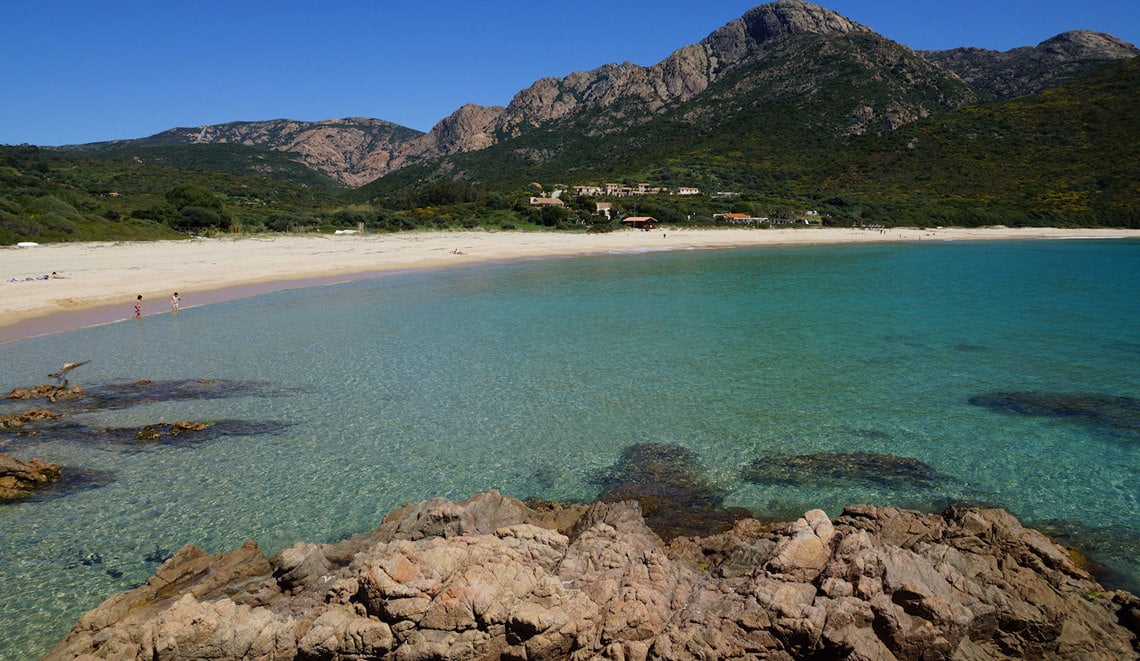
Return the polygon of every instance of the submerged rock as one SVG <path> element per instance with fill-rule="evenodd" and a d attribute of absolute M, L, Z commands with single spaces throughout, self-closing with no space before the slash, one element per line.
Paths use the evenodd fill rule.
<path fill-rule="evenodd" d="M 125 451 L 138 451 L 154 446 L 190 446 L 202 444 L 225 436 L 246 435 L 278 434 L 290 427 L 290 423 L 271 421 L 221 420 L 206 422 L 177 421 L 173 423 L 158 423 L 136 427 L 93 427 L 69 421 L 55 422 L 48 420 L 46 424 L 38 425 L 34 431 L 37 437 L 49 437 L 54 441 L 63 441 L 86 444 L 97 443 L 108 445 Z M 20 429 L 17 434 L 6 438 L 0 434 L 0 440 L 9 448 L 33 443 L 33 439 L 25 438 L 30 430 Z"/>
<path fill-rule="evenodd" d="M 1134 531 L 1121 526 L 1093 527 L 1079 522 L 1061 519 L 1034 522 L 1034 526 L 1058 542 L 1066 545 L 1074 557 L 1074 562 L 1086 569 L 1105 584 L 1140 593 L 1140 536 Z"/>
<path fill-rule="evenodd" d="M 907 486 L 930 487 L 946 480 L 944 476 L 927 464 L 914 458 L 872 453 L 817 453 L 802 455 L 769 455 L 752 461 L 742 472 L 743 479 L 750 482 L 764 484 L 784 484 L 829 487 L 851 485 L 878 485 L 894 487 Z"/>
<path fill-rule="evenodd" d="M 227 555 L 210 556 L 189 544 L 164 563 L 146 584 L 113 597 L 84 616 L 45 659 L 99 658 L 560 659 L 864 658 L 889 659 L 1136 658 L 1140 599 L 1127 592 L 1106 590 L 1073 564 L 1064 549 L 1000 509 L 951 509 L 940 515 L 854 505 L 833 521 L 816 509 L 794 523 L 768 528 L 748 519 L 717 535 L 664 542 L 646 526 L 636 502 L 568 506 L 551 515 L 490 491 L 460 503 L 435 498 L 391 512 L 376 531 L 335 544 L 296 544 L 268 561 L 251 541 Z"/>
<path fill-rule="evenodd" d="M 208 428 L 207 423 L 193 423 L 185 421 L 177 421 L 173 423 L 160 423 L 152 425 L 147 425 L 137 429 L 133 435 L 135 440 L 145 442 L 161 440 L 164 436 L 171 437 L 187 433 L 200 432 Z M 115 434 L 121 435 L 130 433 L 131 429 L 106 428 L 101 430 L 94 430 L 98 433 Z"/>
<path fill-rule="evenodd" d="M 155 381 L 145 379 L 127 383 L 114 383 L 92 386 L 86 389 L 76 386 L 68 387 L 66 381 L 59 385 L 44 384 L 26 388 L 16 388 L 10 392 L 7 399 L 47 399 L 72 411 L 111 410 L 159 402 L 229 398 L 234 397 L 266 397 L 281 394 L 280 390 L 265 381 L 238 381 L 211 379 L 190 379 Z"/>
<path fill-rule="evenodd" d="M 34 492 L 60 479 L 61 472 L 58 464 L 42 462 L 38 457 L 25 462 L 7 453 L 0 453 L 0 501 L 12 500 L 25 498 Z"/>
<path fill-rule="evenodd" d="M 1132 397 L 1082 393 L 1024 392 L 993 392 L 972 397 L 968 400 L 970 404 L 1005 413 L 1029 416 L 1041 416 L 1067 420 L 1095 427 L 1108 432 L 1117 437 L 1125 435 L 1133 439 L 1140 437 L 1140 399 Z"/>
<path fill-rule="evenodd" d="M 684 535 L 704 535 L 729 530 L 737 519 L 749 517 L 749 512 L 743 508 L 722 508 L 724 496 L 703 479 L 698 459 L 691 450 L 678 446 L 658 444 L 638 444 L 626 448 L 618 462 L 595 477 L 594 482 L 607 488 L 598 499 L 604 502 L 635 500 L 639 503 L 647 525 L 665 540 Z"/>

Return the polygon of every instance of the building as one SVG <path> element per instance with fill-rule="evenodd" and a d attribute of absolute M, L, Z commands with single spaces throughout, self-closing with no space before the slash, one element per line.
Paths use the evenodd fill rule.
<path fill-rule="evenodd" d="M 596 202 L 596 208 L 595 215 L 604 215 L 608 221 L 612 218 L 613 207 L 612 203 L 606 202 Z"/>
<path fill-rule="evenodd" d="M 573 187 L 577 195 L 582 196 L 596 197 L 604 194 L 603 188 L 598 186 L 584 185 L 578 185 Z"/>
<path fill-rule="evenodd" d="M 529 205 L 534 206 L 549 206 L 564 207 L 565 205 L 561 199 L 548 197 L 530 197 Z"/>
<path fill-rule="evenodd" d="M 657 228 L 658 222 L 654 217 L 628 217 L 621 220 L 621 222 L 628 227 L 647 231 Z"/>
<path fill-rule="evenodd" d="M 678 187 L 676 193 L 678 195 L 700 195 L 700 189 L 693 187 Z"/>
<path fill-rule="evenodd" d="M 719 219 L 732 224 L 763 224 L 772 222 L 766 217 L 753 217 L 747 214 L 741 213 L 726 213 L 724 214 L 713 214 L 713 220 Z"/>

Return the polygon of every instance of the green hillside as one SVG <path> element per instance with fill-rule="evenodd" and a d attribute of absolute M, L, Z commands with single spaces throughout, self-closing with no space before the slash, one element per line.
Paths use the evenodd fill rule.
<path fill-rule="evenodd" d="M 201 169 L 80 155 L 54 149 L 0 146 L 0 245 L 24 241 L 127 240 L 180 237 L 212 226 L 223 231 L 242 226 L 263 226 L 284 215 L 288 218 L 307 217 L 339 205 L 332 193 L 268 175 L 233 174 L 205 167 Z M 218 150 L 192 150 L 203 154 Z"/>
<path fill-rule="evenodd" d="M 893 81 L 858 69 L 876 50 L 873 35 L 857 35 L 826 51 L 831 54 L 845 48 L 859 56 L 816 59 L 809 70 L 802 61 L 757 78 L 754 71 L 737 71 L 694 102 L 622 132 L 590 137 L 591 117 L 581 117 L 561 126 L 547 127 L 481 151 L 450 157 L 431 167 L 408 168 L 358 190 L 363 199 L 392 201 L 400 191 L 425 187 L 442 178 L 458 179 L 496 190 L 525 190 L 528 181 L 573 185 L 615 181 L 644 181 L 663 186 L 697 186 L 706 191 L 736 191 L 751 213 L 770 216 L 788 208 L 817 209 L 836 223 L 1063 225 L 1138 226 L 1140 167 L 1140 59 L 1128 60 L 1080 80 L 1032 97 L 960 107 L 888 131 L 885 126 L 863 135 L 840 136 L 855 104 L 877 95 L 884 100 L 897 93 Z M 929 100 L 961 93 L 947 79 L 935 79 L 920 91 Z M 805 70 L 815 83 L 810 95 L 787 92 Z M 656 200 L 655 205 L 685 205 L 689 216 L 695 201 Z M 710 203 L 697 213 L 707 215 L 717 205 Z"/>
<path fill-rule="evenodd" d="M 796 183 L 797 192 L 828 191 L 842 197 L 840 205 L 851 213 L 890 217 L 898 222 L 921 221 L 944 224 L 1091 225 L 1140 227 L 1140 64 L 1136 58 L 1100 71 L 1087 78 L 1042 93 L 1005 102 L 966 107 L 906 126 L 879 139 L 856 139 L 832 159 L 821 159 L 811 175 Z"/>
<path fill-rule="evenodd" d="M 263 175 L 301 186 L 331 193 L 345 191 L 344 185 L 300 162 L 296 155 L 278 151 L 237 144 L 146 144 L 143 140 L 137 143 L 94 149 L 75 150 L 77 154 L 94 160 L 117 161 L 135 161 L 175 168 L 199 171 L 214 171 L 233 174 Z"/>

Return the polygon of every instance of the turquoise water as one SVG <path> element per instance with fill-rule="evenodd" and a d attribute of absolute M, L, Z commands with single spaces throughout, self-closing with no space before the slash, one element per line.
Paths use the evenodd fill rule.
<path fill-rule="evenodd" d="M 817 506 L 835 515 L 853 501 L 933 509 L 958 499 L 1003 505 L 1028 522 L 1072 522 L 1124 585 L 1140 585 L 1137 551 L 1140 534 L 1140 429 L 1086 418 L 1018 415 L 970 404 L 970 397 L 1005 391 L 1140 398 L 1140 241 L 941 242 L 937 243 L 668 252 L 497 264 L 451 271 L 410 274 L 276 294 L 0 345 L 0 389 L 38 383 L 64 360 L 92 359 L 71 380 L 89 389 L 136 380 L 216 379 L 250 385 L 231 398 L 156 402 L 73 415 L 69 420 L 95 427 L 128 427 L 179 420 L 235 420 L 278 424 L 261 433 L 235 433 L 199 443 L 136 446 L 91 439 L 0 436 L 0 451 L 113 473 L 106 485 L 0 508 L 0 658 L 34 658 L 63 636 L 81 613 L 151 575 L 160 557 L 190 541 L 216 554 L 254 538 L 269 555 L 299 540 L 330 541 L 374 527 L 396 505 L 435 496 L 459 498 L 493 487 L 513 496 L 586 501 L 600 494 L 595 477 L 635 443 L 678 445 L 694 451 L 706 479 L 724 494 L 726 505 L 747 507 L 762 516 L 792 516 Z M 760 457 L 839 452 L 879 453 L 919 459 L 945 477 L 934 485 L 837 481 L 803 485 L 746 481 L 741 470 Z M 5 402 L 2 413 L 27 408 Z"/>

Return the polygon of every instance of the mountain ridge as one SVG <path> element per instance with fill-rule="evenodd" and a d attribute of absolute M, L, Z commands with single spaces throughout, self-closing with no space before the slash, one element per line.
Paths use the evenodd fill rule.
<path fill-rule="evenodd" d="M 1040 92 L 1089 73 L 1099 67 L 1117 60 L 1140 56 L 1140 49 L 1109 34 L 1084 30 L 1072 30 L 1058 34 L 1033 47 L 1025 46 L 1005 51 L 999 51 L 969 47 L 935 51 L 931 50 L 917 51 L 922 56 L 954 72 L 970 85 L 987 93 L 998 99 L 1007 99 Z"/>
<path fill-rule="evenodd" d="M 1060 84 L 1119 59 L 1140 54 L 1140 50 L 1112 36 L 1084 31 L 1067 31 L 1038 44 L 1000 53 L 971 47 L 941 51 L 915 51 L 829 9 L 800 0 L 782 0 L 752 8 L 695 44 L 684 45 L 656 64 L 644 67 L 627 62 L 613 63 L 561 77 L 543 77 L 518 92 L 506 106 L 463 105 L 425 133 L 380 120 L 352 118 L 308 122 L 277 120 L 175 128 L 147 138 L 79 146 L 85 149 L 133 150 L 136 158 L 146 159 L 146 146 L 230 142 L 293 154 L 297 160 L 351 187 L 359 187 L 401 169 L 457 154 L 476 151 L 560 124 L 574 123 L 574 129 L 595 137 L 619 132 L 653 120 L 708 93 L 709 88 L 734 72 L 782 50 L 789 41 L 817 34 L 826 48 L 830 42 L 871 34 L 884 41 L 876 49 L 897 50 L 882 59 L 907 66 L 888 97 L 847 110 L 848 126 L 836 128 L 842 134 L 893 129 L 938 111 L 975 102 L 984 97 L 1010 98 Z M 950 94 L 948 98 L 918 101 L 900 84 L 908 81 L 917 87 L 926 84 L 951 89 L 956 79 L 975 91 Z M 866 54 L 855 54 L 851 67 L 875 65 Z M 904 54 L 911 53 L 936 67 L 928 71 Z M 868 71 L 872 79 L 885 73 Z"/>

